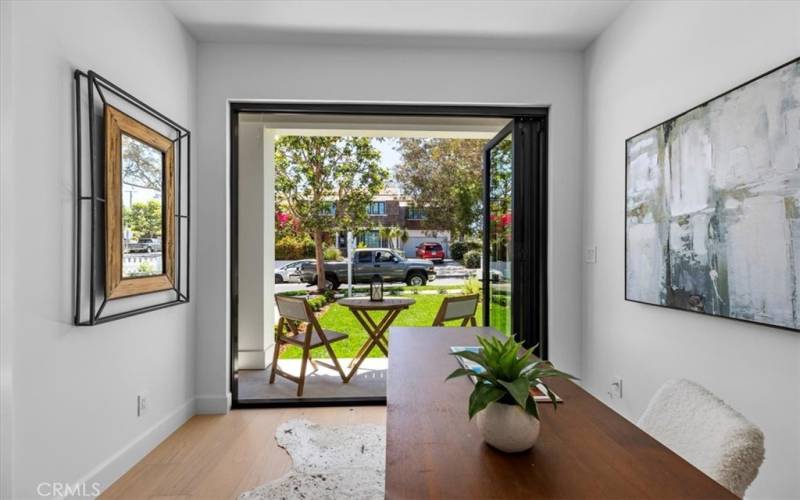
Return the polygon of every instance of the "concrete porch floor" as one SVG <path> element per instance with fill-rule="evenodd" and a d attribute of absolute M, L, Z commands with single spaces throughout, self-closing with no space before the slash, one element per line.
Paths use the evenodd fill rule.
<path fill-rule="evenodd" d="M 309 364 L 307 368 L 306 379 L 303 396 L 299 399 L 386 397 L 386 377 L 388 366 L 388 358 L 367 358 L 361 365 L 356 375 L 345 385 L 336 371 L 320 364 L 316 370 Z M 277 400 L 296 399 L 297 384 L 284 378 L 277 376 L 274 384 L 268 384 L 271 366 L 264 370 L 239 370 L 239 400 L 255 399 L 260 400 Z M 290 374 L 299 375 L 301 359 L 285 359 L 279 361 L 279 367 Z M 349 370 L 350 358 L 338 359 L 346 374 Z M 321 358 L 320 361 L 331 363 L 330 359 Z"/>

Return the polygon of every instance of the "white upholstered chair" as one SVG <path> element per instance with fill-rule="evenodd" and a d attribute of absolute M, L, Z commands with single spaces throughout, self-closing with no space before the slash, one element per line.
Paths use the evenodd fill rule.
<path fill-rule="evenodd" d="M 696 383 L 682 379 L 674 379 L 664 384 L 653 397 L 638 423 L 641 428 L 696 467 L 741 498 L 757 475 L 760 466 L 764 459 L 764 437 L 761 430 L 709 391 Z"/>

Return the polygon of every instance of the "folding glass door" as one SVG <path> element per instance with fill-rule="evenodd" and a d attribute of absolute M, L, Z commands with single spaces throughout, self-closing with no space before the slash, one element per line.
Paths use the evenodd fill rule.
<path fill-rule="evenodd" d="M 484 147 L 484 208 L 483 311 L 484 325 L 493 327 L 503 333 L 512 334 L 529 346 L 538 345 L 537 354 L 546 358 L 547 301 L 546 278 L 547 222 L 546 173 L 544 119 L 515 118 Z"/>

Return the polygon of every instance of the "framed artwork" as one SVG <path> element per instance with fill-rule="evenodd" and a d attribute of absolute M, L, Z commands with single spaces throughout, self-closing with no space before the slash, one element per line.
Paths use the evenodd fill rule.
<path fill-rule="evenodd" d="M 800 329 L 800 57 L 626 140 L 626 209 L 625 296 L 627 300 L 795 330 Z"/>

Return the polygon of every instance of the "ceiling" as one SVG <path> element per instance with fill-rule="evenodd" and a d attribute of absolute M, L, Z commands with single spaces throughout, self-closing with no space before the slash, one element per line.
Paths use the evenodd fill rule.
<path fill-rule="evenodd" d="M 168 7 L 197 40 L 209 42 L 259 42 L 387 45 L 392 46 L 439 46 L 481 48 L 548 48 L 583 49 L 603 31 L 628 5 L 629 0 L 458 0 L 260 0 L 167 0 Z"/>

